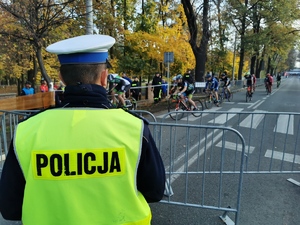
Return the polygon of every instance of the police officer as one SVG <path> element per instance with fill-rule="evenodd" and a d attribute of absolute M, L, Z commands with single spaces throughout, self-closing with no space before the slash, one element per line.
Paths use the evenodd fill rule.
<path fill-rule="evenodd" d="M 154 87 L 152 89 L 154 96 L 154 103 L 158 103 L 160 101 L 162 88 L 162 79 L 160 75 L 161 74 L 157 72 L 153 78 L 152 83 L 152 84 Z"/>
<path fill-rule="evenodd" d="M 150 224 L 151 214 L 148 202 L 156 202 L 162 200 L 165 182 L 165 170 L 160 156 L 146 122 L 122 109 L 113 109 L 107 99 L 105 87 L 107 83 L 108 50 L 115 42 L 114 38 L 104 35 L 84 35 L 58 42 L 49 46 L 46 51 L 57 54 L 61 64 L 60 71 L 60 78 L 66 85 L 61 108 L 52 108 L 39 113 L 18 124 L 17 128 L 4 165 L 0 182 L 0 211 L 4 219 L 13 220 L 22 220 L 23 224 L 54 225 L 77 225 L 87 224 L 91 225 L 112 224 Z"/>
<path fill-rule="evenodd" d="M 131 86 L 131 87 L 130 91 L 133 98 L 137 100 L 140 100 L 141 90 L 141 85 L 139 81 L 138 77 L 135 76 L 133 79 Z"/>

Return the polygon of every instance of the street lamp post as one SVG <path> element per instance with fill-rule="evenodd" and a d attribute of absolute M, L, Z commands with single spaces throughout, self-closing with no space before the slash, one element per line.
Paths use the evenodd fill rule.
<path fill-rule="evenodd" d="M 89 34 L 93 34 L 93 4 L 92 0 L 86 0 L 86 32 L 87 36 Z"/>

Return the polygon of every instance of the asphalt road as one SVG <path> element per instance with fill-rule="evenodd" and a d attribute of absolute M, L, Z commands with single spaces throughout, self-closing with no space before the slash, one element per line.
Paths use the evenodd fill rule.
<path fill-rule="evenodd" d="M 245 90 L 234 93 L 233 102 L 224 103 L 219 107 L 214 107 L 205 113 L 202 118 L 186 117 L 176 122 L 193 124 L 229 126 L 238 130 L 245 137 L 246 145 L 250 147 L 246 149 L 249 162 L 245 167 L 246 171 L 243 177 L 243 183 L 239 224 L 246 225 L 295 225 L 300 224 L 299 204 L 300 196 L 300 187 L 288 181 L 289 178 L 296 182 L 300 181 L 300 177 L 299 173 L 292 173 L 288 172 L 292 166 L 295 171 L 299 171 L 300 165 L 300 161 L 295 159 L 293 163 L 285 157 L 282 161 L 282 156 L 271 160 L 267 154 L 271 149 L 275 149 L 274 154 L 284 150 L 288 154 L 296 154 L 296 159 L 300 154 L 299 141 L 300 137 L 299 124 L 299 115 L 284 116 L 277 112 L 294 112 L 298 113 L 300 108 L 300 102 L 297 98 L 300 93 L 300 79 L 293 77 L 282 80 L 281 86 L 277 89 L 274 85 L 272 94 L 267 96 L 263 86 L 258 87 L 251 102 L 246 102 L 245 97 Z M 224 212 L 209 209 L 205 209 L 166 204 L 151 204 L 153 215 L 153 224 L 161 225 L 170 224 L 176 224 L 180 225 L 189 224 L 201 224 L 214 225 L 223 224 L 219 217 Z M 170 123 L 173 121 L 167 116 L 163 116 L 167 111 L 154 114 L 159 120 L 163 118 L 165 123 Z M 174 192 L 174 196 L 180 195 L 180 187 L 183 191 L 185 183 L 175 182 L 172 184 L 179 192 Z M 198 186 L 199 191 L 195 186 L 195 192 L 190 194 L 195 198 L 200 198 L 201 186 Z M 227 177 L 225 182 L 229 185 L 236 179 L 232 175 Z M 262 115 L 253 116 L 249 116 L 252 112 L 257 113 L 261 111 Z M 211 196 L 206 192 L 207 196 L 212 199 L 218 198 L 215 195 Z M 228 213 L 229 217 L 234 220 L 234 214 Z M 275 112 L 279 114 L 268 115 L 268 112 Z M 183 138 L 185 134 L 180 134 L 177 139 Z M 228 157 L 226 160 L 231 163 L 232 158 Z M 281 169 L 285 172 L 273 172 Z M 213 194 L 215 191 L 213 187 L 210 190 Z M 234 157 L 233 153 L 229 153 L 229 156 Z M 272 166 L 271 172 L 267 170 Z M 214 143 L 217 145 L 220 139 Z M 236 114 L 232 112 L 240 112 Z"/>

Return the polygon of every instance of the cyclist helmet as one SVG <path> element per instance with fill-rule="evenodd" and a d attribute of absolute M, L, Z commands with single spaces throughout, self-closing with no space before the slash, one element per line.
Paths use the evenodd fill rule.
<path fill-rule="evenodd" d="M 221 77 L 225 77 L 226 75 L 227 74 L 223 73 L 222 72 Z"/>
<path fill-rule="evenodd" d="M 113 75 L 111 74 L 108 75 L 108 79 L 109 81 L 113 80 Z"/>
<path fill-rule="evenodd" d="M 176 80 L 182 79 L 182 75 L 180 74 L 179 73 L 176 77 Z"/>
<path fill-rule="evenodd" d="M 117 75 L 118 74 L 109 74 L 107 79 L 109 80 L 107 81 L 111 81 L 114 80 Z"/>
<path fill-rule="evenodd" d="M 205 78 L 207 79 L 212 77 L 213 76 L 209 73 L 208 72 Z"/>

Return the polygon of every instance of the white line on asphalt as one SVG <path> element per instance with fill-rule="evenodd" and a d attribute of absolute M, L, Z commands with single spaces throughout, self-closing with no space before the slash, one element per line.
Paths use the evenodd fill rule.
<path fill-rule="evenodd" d="M 251 108 L 256 104 L 261 101 L 259 100 L 257 100 L 257 101 L 253 103 L 249 106 L 246 108 Z"/>
<path fill-rule="evenodd" d="M 226 103 L 227 104 L 235 104 L 235 102 L 233 102 L 223 101 L 222 104 Z"/>
<path fill-rule="evenodd" d="M 239 125 L 239 126 L 243 127 L 256 129 L 257 128 L 259 124 L 262 120 L 264 118 L 265 114 L 250 114 L 252 115 L 248 115 Z M 265 113 L 266 111 L 259 110 L 255 110 L 254 112 L 258 112 Z"/>
<path fill-rule="evenodd" d="M 237 104 L 248 105 L 252 105 L 253 103 L 244 102 L 240 102 Z"/>
<path fill-rule="evenodd" d="M 210 141 L 209 143 L 198 152 L 198 150 L 188 161 L 188 162 L 179 167 L 171 177 L 171 179 L 170 183 L 172 184 L 181 174 L 179 174 L 177 173 L 184 172 L 186 165 L 192 165 L 204 152 L 207 148 L 210 148 L 213 142 Z M 204 138 L 202 138 L 202 140 L 191 147 L 188 151 L 189 153 L 200 145 L 207 139 L 214 134 L 215 135 L 216 133 L 216 131 L 212 132 L 211 132 Z M 181 161 L 186 155 L 187 154 L 183 153 L 174 161 L 174 165 L 175 165 Z M 220 133 L 215 136 L 213 137 L 214 141 L 214 143 L 220 139 L 222 137 L 223 133 L 221 130 Z M 164 170 L 169 171 L 169 166 Z"/>
<path fill-rule="evenodd" d="M 224 141 L 224 148 L 232 150 L 236 151 L 235 150 L 242 152 L 242 144 L 239 144 L 227 141 Z M 245 146 L 245 153 L 247 149 L 248 149 L 250 150 L 246 152 L 248 153 L 249 152 L 250 154 L 254 151 L 255 147 L 251 146 L 250 145 L 250 149 L 249 146 Z M 215 145 L 218 147 L 223 147 L 223 141 L 221 141 L 217 144 Z"/>
<path fill-rule="evenodd" d="M 230 120 L 230 119 L 236 115 L 237 114 L 225 113 L 223 114 L 222 114 L 214 119 L 209 121 L 208 123 L 220 124 L 224 124 Z M 231 108 L 231 109 L 227 111 L 230 112 L 240 112 L 244 109 L 242 108 Z"/>
<path fill-rule="evenodd" d="M 300 186 L 300 182 L 297 181 L 291 178 L 290 178 L 286 180 L 298 186 Z"/>
<path fill-rule="evenodd" d="M 274 151 L 270 150 L 267 150 L 265 154 L 265 158 L 266 157 L 274 159 L 283 160 L 289 162 L 300 164 L 300 156 L 298 155 L 291 154 L 289 153 L 285 153 L 283 157 L 283 152 Z"/>
<path fill-rule="evenodd" d="M 252 108 L 255 109 L 259 106 L 264 102 L 264 100 L 262 101 L 254 107 Z"/>
<path fill-rule="evenodd" d="M 275 126 L 273 131 L 278 133 L 282 133 L 284 134 L 289 133 L 287 134 L 293 135 L 294 133 L 294 115 L 279 115 L 276 126 Z"/>

